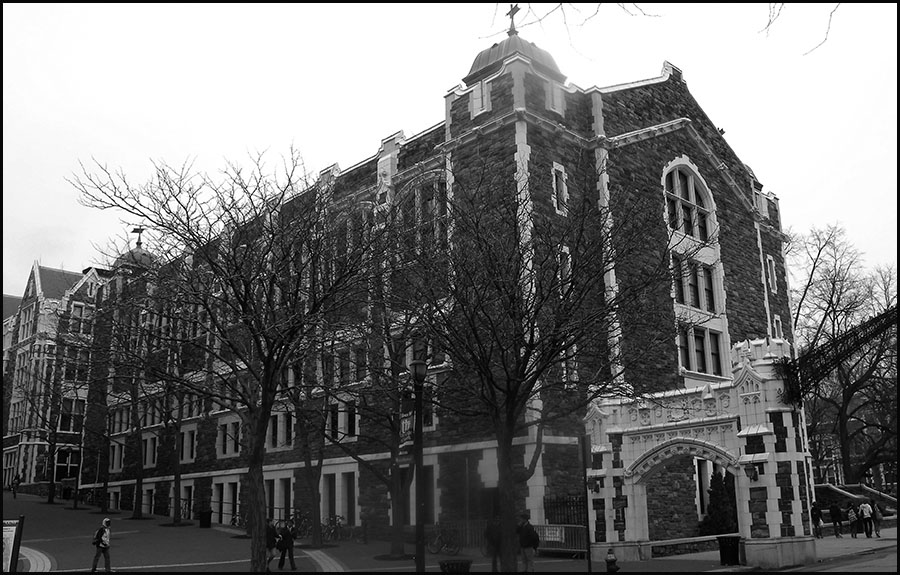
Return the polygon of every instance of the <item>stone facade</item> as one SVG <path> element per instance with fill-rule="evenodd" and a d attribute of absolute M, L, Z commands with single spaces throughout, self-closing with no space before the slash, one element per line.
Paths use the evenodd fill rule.
<path fill-rule="evenodd" d="M 587 415 L 546 394 L 541 400 L 557 401 L 564 415 L 543 436 L 543 454 L 534 474 L 515 497 L 539 525 L 543 520 L 543 497 L 585 493 L 577 439 L 587 431 L 593 440 L 590 509 L 593 541 L 642 545 L 646 540 L 697 535 L 699 490 L 693 461 L 705 459 L 737 476 L 742 536 L 749 539 L 790 538 L 807 530 L 802 417 L 778 404 L 777 387 L 761 349 L 777 357 L 789 355 L 791 331 L 778 203 L 736 155 L 690 93 L 680 70 L 666 62 L 661 77 L 612 87 L 584 89 L 568 84 L 549 55 L 514 35 L 480 54 L 464 83 L 446 93 L 444 120 L 408 139 L 401 131 L 385 138 L 374 155 L 344 170 L 335 164 L 320 173 L 318 187 L 332 192 L 336 202 L 383 204 L 409 202 L 412 215 L 426 193 L 440 216 L 441 195 L 484 189 L 498 198 L 521 198 L 531 221 L 564 222 L 568 205 L 587 204 L 611 215 L 611 224 L 632 233 L 608 246 L 618 257 L 595 290 L 602 295 L 626 292 L 649 273 L 664 274 L 666 281 L 645 292 L 630 312 L 622 307 L 609 334 L 599 334 L 592 348 L 580 350 L 579 369 L 586 370 L 593 358 L 618 355 L 615 382 L 625 389 L 653 395 L 654 402 L 615 400 L 595 404 Z M 361 464 L 337 446 L 326 443 L 321 477 L 322 499 L 316 502 L 305 482 L 306 466 L 294 436 L 266 454 L 268 513 L 280 517 L 293 508 L 320 507 L 323 517 L 336 513 L 357 522 L 365 519 L 373 534 L 415 516 L 410 493 L 403 494 L 408 518 L 391 517 L 390 496 L 383 480 L 391 454 L 374 441 L 384 435 L 361 418 L 356 448 L 375 468 Z M 425 463 L 429 470 L 427 511 L 435 521 L 481 521 L 496 510 L 497 448 L 488 420 L 464 416 L 465 399 L 455 405 L 435 407 L 433 424 L 424 431 Z M 178 466 L 183 489 L 191 488 L 195 500 L 212 506 L 214 522 L 228 522 L 240 506 L 245 461 L 223 444 L 222 425 L 231 425 L 228 415 L 207 404 L 181 422 L 196 427 L 196 456 Z M 141 475 L 144 491 L 153 490 L 153 509 L 170 511 L 174 493 L 175 460 L 171 452 L 148 467 L 141 460 L 141 437 L 118 430 L 110 436 L 87 439 L 82 482 L 86 488 L 107 487 L 124 507 L 132 502 L 135 479 Z M 695 244 L 697 262 L 710 272 L 705 320 L 694 322 L 689 343 L 680 343 L 679 323 L 699 310 L 677 302 L 670 252 Z M 709 238 L 696 239 L 668 213 L 675 188 L 667 189 L 667 176 L 677 170 L 691 174 L 696 214 L 708 213 Z M 106 390 L 94 385 L 87 423 L 102 430 L 115 407 Z M 538 442 L 532 431 L 515 438 L 515 461 L 526 466 Z M 107 441 L 127 443 L 122 467 L 112 470 Z M 429 373 L 438 394 L 453 365 L 441 364 Z M 162 433 L 160 446 L 173 451 L 177 436 Z M 750 463 L 758 470 L 759 482 L 751 482 L 743 470 Z M 360 321 L 373 311 L 360 307 L 346 313 Z M 99 380 L 110 368 L 100 357 L 94 366 Z M 614 365 L 602 363 L 602 377 L 613 378 Z M 730 351 L 748 339 L 745 357 Z M 127 283 L 118 278 L 108 284 L 113 293 Z M 564 200 L 555 186 L 564 185 L 568 196 Z M 368 362 L 385 360 L 371 351 Z"/>

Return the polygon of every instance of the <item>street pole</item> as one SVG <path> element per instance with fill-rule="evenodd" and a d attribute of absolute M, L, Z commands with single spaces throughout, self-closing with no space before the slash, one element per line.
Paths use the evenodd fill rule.
<path fill-rule="evenodd" d="M 414 385 L 414 442 L 415 488 L 416 503 L 415 560 L 416 572 L 421 573 L 425 572 L 425 537 L 424 528 L 425 500 L 425 483 L 423 479 L 424 468 L 423 447 L 423 384 L 428 364 L 421 360 L 414 360 L 410 362 Z"/>

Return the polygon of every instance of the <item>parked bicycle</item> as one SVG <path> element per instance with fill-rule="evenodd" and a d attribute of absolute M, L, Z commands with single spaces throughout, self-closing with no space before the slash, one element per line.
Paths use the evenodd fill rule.
<path fill-rule="evenodd" d="M 235 513 L 230 520 L 230 525 L 237 528 L 246 529 L 247 527 L 246 518 Z"/>
<path fill-rule="evenodd" d="M 312 522 L 309 516 L 295 511 L 293 518 L 293 534 L 295 539 L 311 537 Z"/>
<path fill-rule="evenodd" d="M 342 523 L 344 519 L 342 515 L 332 515 L 327 524 L 322 524 L 322 535 L 323 541 L 327 541 L 340 540 L 342 537 Z"/>
<path fill-rule="evenodd" d="M 437 523 L 435 537 L 427 545 L 427 549 L 430 553 L 435 554 L 443 551 L 445 553 L 449 555 L 455 555 L 459 553 L 460 547 L 458 536 L 455 531 L 446 529 Z"/>

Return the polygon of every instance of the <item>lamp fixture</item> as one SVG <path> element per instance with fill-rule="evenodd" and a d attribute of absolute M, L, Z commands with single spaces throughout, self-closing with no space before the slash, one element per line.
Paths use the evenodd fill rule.
<path fill-rule="evenodd" d="M 743 467 L 745 473 L 748 478 L 752 481 L 758 481 L 759 477 L 759 473 L 758 469 L 755 464 L 751 463 L 746 463 Z"/>

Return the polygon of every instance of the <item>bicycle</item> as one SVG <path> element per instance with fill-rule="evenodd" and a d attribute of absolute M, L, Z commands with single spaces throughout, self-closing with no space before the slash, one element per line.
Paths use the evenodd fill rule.
<path fill-rule="evenodd" d="M 322 525 L 322 537 L 324 541 L 338 540 L 342 538 L 342 530 L 341 523 L 344 518 L 340 515 L 333 515 L 330 519 L 328 523 Z"/>
<path fill-rule="evenodd" d="M 247 525 L 246 519 L 244 517 L 234 513 L 230 521 L 230 525 L 237 528 L 246 529 Z"/>
<path fill-rule="evenodd" d="M 426 545 L 427 549 L 431 554 L 436 554 L 442 551 L 449 555 L 457 555 L 460 550 L 460 546 L 456 532 L 451 530 L 446 530 L 438 524 L 436 527 L 436 534 L 433 540 Z"/>

